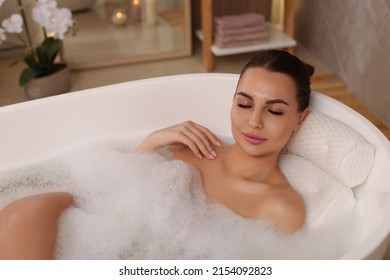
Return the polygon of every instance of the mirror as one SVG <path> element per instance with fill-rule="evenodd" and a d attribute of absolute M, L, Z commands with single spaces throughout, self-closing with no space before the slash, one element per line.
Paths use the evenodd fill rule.
<path fill-rule="evenodd" d="M 191 55 L 192 51 L 191 32 L 191 21 L 190 0 L 68 0 L 58 0 L 59 6 L 71 8 L 73 17 L 77 23 L 77 34 L 73 36 L 67 36 L 64 42 L 64 50 L 63 57 L 73 70 L 77 70 L 162 59 Z"/>

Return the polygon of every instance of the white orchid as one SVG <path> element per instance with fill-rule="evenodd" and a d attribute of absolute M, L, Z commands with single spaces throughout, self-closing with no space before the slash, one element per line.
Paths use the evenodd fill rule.
<path fill-rule="evenodd" d="M 52 8 L 58 7 L 57 6 L 57 1 L 55 0 L 39 0 L 37 1 L 40 6 L 46 6 Z"/>
<path fill-rule="evenodd" d="M 42 26 L 44 27 L 47 26 L 52 19 L 53 15 L 53 11 L 57 8 L 57 3 L 56 1 L 48 0 L 40 0 L 35 8 L 33 8 L 32 12 L 32 16 L 34 20 Z"/>
<path fill-rule="evenodd" d="M 68 30 L 74 26 L 74 22 L 72 19 L 72 12 L 67 8 L 57 8 L 57 0 L 37 0 L 35 6 L 32 10 L 32 17 L 43 29 L 44 35 L 44 39 L 39 45 L 35 45 L 33 41 L 30 33 L 25 9 L 24 9 L 22 0 L 16 0 L 19 7 L 20 14 L 14 14 L 10 17 L 1 23 L 0 32 L 0 44 L 7 39 L 7 33 L 19 33 L 23 32 L 23 26 L 26 37 L 17 35 L 21 41 L 25 49 L 24 60 L 28 67 L 22 71 L 20 79 L 20 85 L 26 85 L 31 79 L 51 74 L 63 68 L 65 64 L 59 63 L 55 61 L 61 47 L 61 42 Z M 5 1 L 6 0 L 0 0 L 0 8 Z"/>
<path fill-rule="evenodd" d="M 69 9 L 63 8 L 54 11 L 54 16 L 56 20 L 52 23 L 52 29 L 47 31 L 54 33 L 52 35 L 56 38 L 63 39 L 65 34 L 68 30 L 74 24 L 72 19 L 72 15 Z"/>
<path fill-rule="evenodd" d="M 39 0 L 37 6 L 32 10 L 33 19 L 37 22 L 43 27 L 44 27 L 49 36 L 56 38 L 63 39 L 65 34 L 72 25 L 73 27 L 73 23 L 71 11 L 67 8 L 57 8 L 57 2 L 54 0 Z"/>
<path fill-rule="evenodd" d="M 73 27 L 73 23 L 71 11 L 67 8 L 56 8 L 57 2 L 52 0 L 41 0 L 36 7 L 32 10 L 33 19 L 41 25 L 45 29 L 49 36 L 56 38 L 63 39 L 65 34 L 72 25 Z"/>
<path fill-rule="evenodd" d="M 32 10 L 32 16 L 34 20 L 43 27 L 45 31 L 47 36 L 56 38 L 57 39 L 63 40 L 66 33 L 74 24 L 71 11 L 67 8 L 57 8 L 57 0 L 38 0 L 36 6 Z M 5 32 L 10 33 L 19 33 L 23 32 L 23 25 L 26 24 L 25 19 L 19 14 L 13 14 L 12 16 L 4 20 L 1 25 L 4 28 L 1 32 L 1 37 L 0 44 L 5 40 L 6 36 Z M 4 0 L 0 0 L 0 7 L 6 1 Z"/>
<path fill-rule="evenodd" d="M 2 25 L 3 28 L 9 33 L 21 33 L 23 30 L 23 19 L 21 15 L 19 14 L 13 14 L 12 16 L 7 19 L 3 20 Z"/>

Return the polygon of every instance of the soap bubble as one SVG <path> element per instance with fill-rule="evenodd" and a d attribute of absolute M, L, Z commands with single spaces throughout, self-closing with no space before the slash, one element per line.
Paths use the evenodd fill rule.
<path fill-rule="evenodd" d="M 30 194 L 54 191 L 67 191 L 73 194 L 75 201 L 74 206 L 64 211 L 59 224 L 59 232 L 56 258 L 62 259 L 337 259 L 353 247 L 357 241 L 357 215 L 353 210 L 325 227 L 314 229 L 305 228 L 292 235 L 283 234 L 270 223 L 264 220 L 244 218 L 223 205 L 211 203 L 204 193 L 199 172 L 194 167 L 182 161 L 172 160 L 170 154 L 166 149 L 140 155 L 130 153 L 135 144 L 129 139 L 119 141 L 110 139 L 87 143 L 62 152 L 43 162 L 0 173 L 0 207 L 13 200 Z"/>

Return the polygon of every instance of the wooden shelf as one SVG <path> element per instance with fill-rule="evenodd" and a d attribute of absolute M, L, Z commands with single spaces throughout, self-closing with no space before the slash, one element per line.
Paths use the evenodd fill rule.
<path fill-rule="evenodd" d="M 221 56 L 232 55 L 242 53 L 253 52 L 270 49 L 277 49 L 284 48 L 295 47 L 297 43 L 294 39 L 288 36 L 284 33 L 275 28 L 271 23 L 267 23 L 267 27 L 270 35 L 268 41 L 259 44 L 239 47 L 227 48 L 220 48 L 214 45 L 211 46 L 211 50 L 213 54 L 217 56 Z M 202 30 L 197 30 L 196 33 L 197 36 L 202 42 L 203 38 Z"/>
<path fill-rule="evenodd" d="M 221 56 L 262 50 L 274 48 L 284 48 L 293 53 L 293 47 L 296 46 L 296 41 L 293 39 L 294 35 L 294 0 L 284 0 L 284 9 L 283 32 L 279 31 L 272 26 L 270 26 L 270 39 L 269 41 L 259 45 L 225 49 L 218 48 L 213 45 L 213 0 L 201 0 L 201 11 L 202 31 L 197 31 L 197 36 L 201 38 L 202 42 L 203 62 L 204 66 L 207 71 L 212 71 L 214 68 L 214 60 L 213 55 Z"/>

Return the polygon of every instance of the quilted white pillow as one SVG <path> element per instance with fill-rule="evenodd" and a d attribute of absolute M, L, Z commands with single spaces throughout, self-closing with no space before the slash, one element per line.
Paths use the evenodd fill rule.
<path fill-rule="evenodd" d="M 306 210 L 306 226 L 309 228 L 317 228 L 321 226 L 325 226 L 346 213 L 355 205 L 356 201 L 352 190 L 346 187 L 326 172 L 316 166 L 311 162 L 299 156 L 288 153 L 289 154 L 281 155 L 279 163 L 281 170 L 295 190 L 301 195 L 304 201 Z"/>
<path fill-rule="evenodd" d="M 310 161 L 327 172 L 345 185 L 352 188 L 363 183 L 367 178 L 371 170 L 374 160 L 374 146 L 365 139 L 356 131 L 346 124 L 327 115 L 319 111 L 312 110 L 312 111 L 302 125 L 299 132 L 293 134 L 287 146 L 287 150 Z"/>

